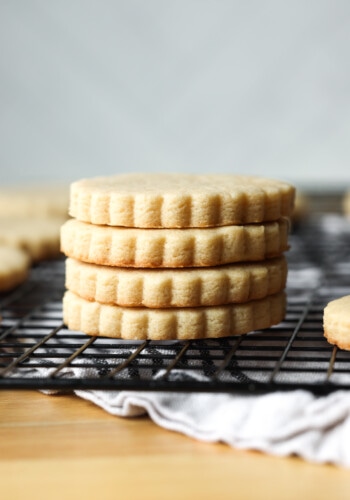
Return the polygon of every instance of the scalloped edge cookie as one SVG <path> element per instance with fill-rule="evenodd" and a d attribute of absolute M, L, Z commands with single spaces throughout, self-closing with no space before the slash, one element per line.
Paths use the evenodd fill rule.
<path fill-rule="evenodd" d="M 2 186 L 0 189 L 0 212 L 2 217 L 8 216 L 11 217 L 18 216 L 49 217 L 57 217 L 68 218 L 69 198 L 69 185 L 55 184 L 39 184 L 17 185 Z"/>
<path fill-rule="evenodd" d="M 30 267 L 30 260 L 29 256 L 25 251 L 15 247 L 0 244 L 0 292 L 10 291 L 25 281 L 29 275 Z"/>
<path fill-rule="evenodd" d="M 343 213 L 348 217 L 350 217 L 350 190 L 346 192 L 343 197 L 342 202 Z"/>
<path fill-rule="evenodd" d="M 63 223 L 67 219 L 52 217 L 32 217 L 24 216 L 4 217 L 0 217 L 0 244 L 8 245 L 25 250 L 33 262 L 37 262 L 46 259 L 59 257 L 61 255 L 60 248 L 60 229 Z"/>
<path fill-rule="evenodd" d="M 145 228 L 207 227 L 265 222 L 292 216 L 296 188 L 286 182 L 254 176 L 234 175 L 211 175 L 132 173 L 105 177 L 98 177 L 79 180 L 71 183 L 69 215 L 81 221 L 103 225 Z"/>
<path fill-rule="evenodd" d="M 286 294 L 282 292 L 262 299 L 241 304 L 218 306 L 190 308 L 157 309 L 139 308 L 125 308 L 114 305 L 107 305 L 83 299 L 68 290 L 63 297 L 63 320 L 69 329 L 81 331 L 88 335 L 109 337 L 130 340 L 158 340 L 214 338 L 244 334 L 256 330 L 265 329 L 282 321 L 285 315 L 286 305 Z"/>
<path fill-rule="evenodd" d="M 64 223 L 61 229 L 61 250 L 67 256 L 86 262 L 102 265 L 125 267 L 150 268 L 177 267 L 205 267 L 237 262 L 258 261 L 273 257 L 280 256 L 288 247 L 289 220 L 285 219 L 270 223 L 239 226 L 228 226 L 199 229 L 195 228 L 187 229 L 141 229 L 93 225 L 72 219 Z"/>
<path fill-rule="evenodd" d="M 220 305 L 234 303 L 241 303 L 262 298 L 277 293 L 285 287 L 287 275 L 287 263 L 285 257 L 281 257 L 264 261 L 260 263 L 236 264 L 204 268 L 162 269 L 139 269 L 101 266 L 86 263 L 69 258 L 66 261 L 66 288 L 83 298 L 87 300 L 108 304 L 113 304 L 125 307 L 148 307 L 152 308 L 191 307 Z"/>
<path fill-rule="evenodd" d="M 329 343 L 337 346 L 342 349 L 350 350 L 350 295 L 347 295 L 329 302 L 324 310 L 323 322 L 324 330 L 324 335 Z"/>

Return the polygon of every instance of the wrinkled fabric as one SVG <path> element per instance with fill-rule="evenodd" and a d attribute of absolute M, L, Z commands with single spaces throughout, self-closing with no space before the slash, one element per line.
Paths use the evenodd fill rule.
<path fill-rule="evenodd" d="M 77 395 L 94 403 L 113 415 L 121 417 L 131 417 L 147 415 L 158 425 L 164 428 L 184 434 L 192 438 L 207 442 L 222 442 L 239 449 L 252 449 L 279 456 L 297 455 L 306 460 L 318 463 L 331 463 L 341 466 L 350 467 L 350 392 L 339 391 L 323 397 L 317 397 L 306 391 L 298 390 L 290 392 L 277 392 L 264 395 L 170 393 L 166 392 L 104 391 L 76 391 Z"/>

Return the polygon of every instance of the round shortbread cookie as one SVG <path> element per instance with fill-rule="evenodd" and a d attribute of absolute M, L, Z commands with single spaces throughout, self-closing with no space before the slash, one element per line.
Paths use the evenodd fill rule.
<path fill-rule="evenodd" d="M 69 214 L 79 220 L 96 224 L 115 226 L 150 228 L 206 227 L 264 222 L 276 220 L 284 216 L 289 217 L 293 211 L 295 188 L 286 182 L 258 177 L 238 175 L 197 175 L 175 174 L 124 174 L 115 176 L 84 179 L 71 183 Z"/>
<path fill-rule="evenodd" d="M 9 291 L 25 281 L 28 277 L 30 266 L 30 260 L 29 256 L 25 251 L 18 248 L 0 244 L 0 292 Z"/>
<path fill-rule="evenodd" d="M 17 217 L 0 217 L 0 244 L 10 245 L 25 250 L 34 262 L 50 258 L 58 257 L 60 254 L 60 228 L 65 219 L 54 217 L 47 218 L 37 217 L 15 216 Z"/>
<path fill-rule="evenodd" d="M 32 185 L 16 186 L 18 185 L 2 187 L 0 189 L 0 213 L 2 217 L 7 216 L 27 216 L 50 217 L 57 217 L 68 218 L 69 194 L 69 185 L 37 184 Z"/>
<path fill-rule="evenodd" d="M 287 263 L 285 257 L 281 257 L 264 261 L 260 263 L 236 264 L 204 268 L 162 269 L 137 269 L 101 266 L 86 263 L 69 258 L 66 261 L 66 288 L 83 298 L 90 301 L 95 301 L 106 304 L 113 304 L 126 307 L 143 307 L 160 308 L 210 306 L 245 302 L 262 298 L 277 293 L 285 287 L 287 274 Z"/>
<path fill-rule="evenodd" d="M 271 223 L 237 226 L 227 226 L 210 228 L 172 229 L 141 229 L 93 225 L 72 219 L 64 224 L 61 229 L 61 250 L 67 256 L 83 261 L 101 265 L 144 268 L 155 267 L 185 267 L 212 266 L 236 262 L 259 261 L 272 257 L 279 256 L 288 248 L 288 239 L 289 225 L 288 220 L 284 219 Z"/>
<path fill-rule="evenodd" d="M 328 303 L 324 310 L 323 324 L 324 328 L 324 335 L 329 343 L 336 345 L 341 349 L 350 350 L 350 295 L 348 295 L 332 301 Z"/>
<path fill-rule="evenodd" d="M 292 216 L 292 221 L 296 223 L 301 222 L 305 219 L 307 218 L 310 213 L 310 203 L 309 196 L 305 193 L 298 191 L 296 194 L 294 208 Z"/>
<path fill-rule="evenodd" d="M 342 201 L 343 211 L 346 216 L 350 216 L 350 191 L 347 191 L 344 196 Z"/>
<path fill-rule="evenodd" d="M 63 314 L 64 322 L 69 329 L 81 331 L 89 335 L 117 338 L 128 340 L 142 340 L 146 339 L 157 340 L 213 338 L 244 334 L 255 330 L 267 328 L 280 322 L 284 318 L 286 306 L 286 297 L 284 292 L 266 297 L 266 298 L 241 304 L 233 304 L 221 306 L 190 308 L 155 309 L 141 308 L 124 308 L 119 306 L 102 304 L 85 300 L 70 291 L 66 291 L 63 300 Z"/>

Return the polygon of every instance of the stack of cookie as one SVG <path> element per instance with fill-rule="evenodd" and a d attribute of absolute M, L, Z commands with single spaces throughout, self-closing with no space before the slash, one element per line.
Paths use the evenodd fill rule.
<path fill-rule="evenodd" d="M 87 334 L 127 339 L 179 339 L 212 338 L 246 333 L 279 323 L 284 318 L 286 298 L 284 291 L 288 267 L 283 253 L 288 249 L 288 219 L 292 214 L 295 191 L 293 186 L 283 182 L 246 176 L 224 175 L 126 174 L 109 177 L 79 180 L 71 185 L 70 198 L 70 214 L 73 218 L 66 222 L 61 228 L 61 250 L 66 256 L 66 291 L 63 301 L 64 322 L 70 329 L 83 331 Z"/>

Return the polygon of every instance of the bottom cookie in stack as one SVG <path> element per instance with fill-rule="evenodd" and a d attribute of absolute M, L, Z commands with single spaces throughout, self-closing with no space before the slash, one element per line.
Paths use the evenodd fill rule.
<path fill-rule="evenodd" d="M 19 248 L 8 245 L 4 245 L 0 243 L 0 293 L 9 291 L 25 281 L 29 275 L 31 262 L 27 252 Z"/>
<path fill-rule="evenodd" d="M 283 319 L 285 314 L 286 300 L 284 292 L 272 295 L 262 299 L 245 303 L 219 306 L 207 306 L 188 308 L 169 308 L 165 309 L 145 308 L 128 308 L 119 306 L 103 304 L 95 301 L 89 301 L 80 297 L 72 292 L 66 291 L 63 301 L 64 322 L 70 329 L 82 331 L 87 334 L 95 336 L 103 336 L 128 340 L 160 340 L 214 338 L 244 334 L 254 330 L 263 329 L 279 323 Z"/>

